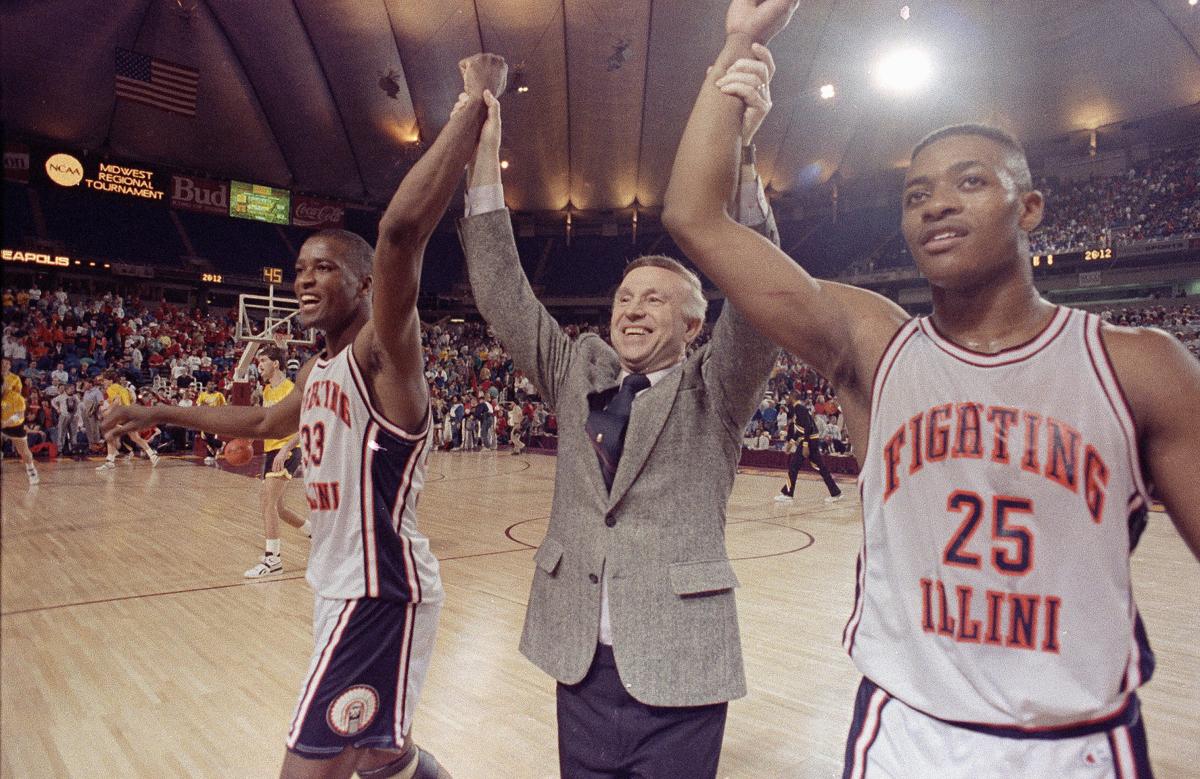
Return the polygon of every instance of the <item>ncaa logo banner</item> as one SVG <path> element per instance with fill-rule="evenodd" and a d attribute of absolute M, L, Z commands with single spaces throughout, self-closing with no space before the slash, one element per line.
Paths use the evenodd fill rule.
<path fill-rule="evenodd" d="M 315 229 L 340 228 L 344 226 L 345 207 L 335 202 L 318 198 L 299 195 L 293 195 L 291 222 L 294 226 Z"/>
<path fill-rule="evenodd" d="M 154 202 L 163 202 L 166 196 L 164 175 L 152 169 L 139 164 L 92 158 L 72 151 L 48 151 L 43 167 L 46 179 L 52 184 L 62 188 L 88 190 Z"/>

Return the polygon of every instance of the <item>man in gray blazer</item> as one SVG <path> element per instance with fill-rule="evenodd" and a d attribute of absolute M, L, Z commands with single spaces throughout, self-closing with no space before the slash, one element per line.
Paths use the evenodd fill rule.
<path fill-rule="evenodd" d="M 742 430 L 759 402 L 777 351 L 726 304 L 707 344 L 686 355 L 688 346 L 701 332 L 706 306 L 698 277 L 676 261 L 662 256 L 641 257 L 629 265 L 613 302 L 610 345 L 593 333 L 570 339 L 534 295 L 522 271 L 500 185 L 500 119 L 498 102 L 485 94 L 490 109 L 470 176 L 468 214 L 459 227 L 478 309 L 557 415 L 559 435 L 555 493 L 548 531 L 538 551 L 520 651 L 557 680 L 560 769 L 564 776 L 712 777 L 716 774 L 728 701 L 746 694 L 734 592 L 738 582 L 725 550 L 725 511 L 740 454 Z M 774 224 L 754 172 L 752 146 L 744 157 L 745 191 L 739 195 L 739 218 L 775 239 Z M 770 106 L 765 84 L 729 92 L 742 95 L 750 107 L 744 138 L 749 139 Z"/>

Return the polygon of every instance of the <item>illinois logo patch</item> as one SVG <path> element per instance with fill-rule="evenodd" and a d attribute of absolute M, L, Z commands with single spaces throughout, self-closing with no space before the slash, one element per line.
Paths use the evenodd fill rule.
<path fill-rule="evenodd" d="M 327 722 L 332 731 L 342 736 L 353 736 L 363 731 L 372 723 L 379 709 L 380 699 L 376 690 L 368 685 L 359 685 L 348 688 L 341 693 L 332 701 L 327 710 Z"/>

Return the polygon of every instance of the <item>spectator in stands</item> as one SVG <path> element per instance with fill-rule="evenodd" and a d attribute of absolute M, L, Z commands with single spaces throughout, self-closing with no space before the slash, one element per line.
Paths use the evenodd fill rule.
<path fill-rule="evenodd" d="M 64 456 L 74 454 L 77 448 L 77 437 L 83 429 L 82 407 L 74 383 L 68 383 L 60 394 L 55 397 L 51 404 L 57 415 L 58 423 L 55 430 L 54 441 L 57 448 Z"/>
<path fill-rule="evenodd" d="M 100 417 L 104 396 L 103 392 L 97 383 L 90 379 L 84 379 L 84 394 L 81 400 L 81 413 L 90 448 L 94 449 L 102 444 L 103 438 L 100 429 Z"/>
<path fill-rule="evenodd" d="M 525 435 L 525 416 L 520 403 L 515 401 L 510 401 L 507 416 L 507 421 L 512 449 L 512 455 L 520 455 L 526 446 L 521 438 Z"/>
<path fill-rule="evenodd" d="M 464 443 L 463 448 L 468 451 L 475 451 L 480 448 L 481 422 L 478 410 L 478 400 L 468 397 L 464 401 Z"/>
<path fill-rule="evenodd" d="M 25 438 L 30 450 L 36 457 L 45 453 L 45 445 L 48 441 L 48 436 L 38 409 L 30 408 L 26 410 L 24 425 L 26 434 Z M 37 480 L 31 476 L 30 484 L 36 484 Z"/>
<path fill-rule="evenodd" d="M 478 400 L 476 407 L 476 417 L 479 421 L 480 435 L 480 444 L 484 450 L 494 450 L 496 446 L 496 416 L 487 395 L 483 395 Z"/>

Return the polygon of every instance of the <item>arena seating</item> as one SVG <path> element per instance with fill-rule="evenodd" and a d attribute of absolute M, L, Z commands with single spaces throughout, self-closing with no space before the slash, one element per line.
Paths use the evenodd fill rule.
<path fill-rule="evenodd" d="M 41 414 L 42 427 L 52 429 L 58 418 L 47 402 L 63 388 L 51 375 L 59 362 L 81 392 L 88 380 L 107 370 L 115 370 L 136 387 L 156 389 L 152 402 L 180 402 L 195 395 L 196 384 L 211 380 L 229 393 L 232 370 L 242 349 L 233 339 L 233 312 L 220 310 L 206 312 L 140 299 L 138 287 L 130 287 L 125 294 L 90 297 L 71 290 L 4 290 L 4 355 L 13 360 L 14 371 L 24 378 L 30 415 Z M 516 400 L 533 413 L 527 423 L 533 447 L 553 450 L 553 411 L 542 407 L 534 389 L 516 371 L 509 355 L 481 322 L 443 323 L 428 325 L 423 334 L 427 376 L 431 389 L 435 420 L 440 425 L 458 400 L 472 404 L 485 397 L 495 406 Z M 836 395 L 828 381 L 793 356 L 782 353 L 770 378 L 763 408 L 798 396 L 813 406 L 819 425 L 836 418 Z M 1200 358 L 1200 306 L 1162 303 L 1103 311 L 1104 318 L 1116 325 L 1161 327 L 1174 335 Z M 786 432 L 766 422 L 761 410 L 747 427 L 747 439 L 756 438 L 767 428 L 766 446 L 748 453 L 745 462 L 774 468 L 786 464 Z M 832 469 L 856 474 L 854 459 L 835 450 L 843 445 L 835 431 L 829 433 Z M 584 331 L 607 335 L 607 327 L 579 321 L 564 328 L 573 337 Z M 294 356 L 302 361 L 311 356 L 311 351 L 299 350 Z M 852 453 L 857 442 L 847 442 Z M 698 343 L 708 338 L 707 328 Z"/>

